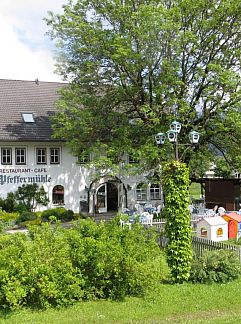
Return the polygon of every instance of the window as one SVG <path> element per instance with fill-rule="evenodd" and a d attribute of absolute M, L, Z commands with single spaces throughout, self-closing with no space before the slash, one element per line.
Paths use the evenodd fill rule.
<path fill-rule="evenodd" d="M 83 164 L 88 163 L 90 160 L 89 155 L 83 148 L 80 152 L 79 156 L 78 157 L 78 163 Z"/>
<path fill-rule="evenodd" d="M 16 148 L 15 151 L 15 161 L 16 165 L 25 165 L 26 163 L 26 148 Z"/>
<path fill-rule="evenodd" d="M 37 164 L 45 164 L 47 163 L 46 150 L 45 148 L 37 148 L 36 151 L 36 160 Z"/>
<path fill-rule="evenodd" d="M 1 163 L 4 165 L 11 165 L 12 163 L 12 148 L 1 148 Z"/>
<path fill-rule="evenodd" d="M 29 123 L 34 123 L 35 121 L 32 113 L 22 113 L 22 117 L 24 122 Z"/>
<path fill-rule="evenodd" d="M 141 183 L 137 185 L 136 194 L 136 196 L 137 200 L 142 201 L 148 200 L 147 199 L 147 189 L 146 184 Z"/>
<path fill-rule="evenodd" d="M 217 237 L 222 237 L 223 235 L 223 229 L 222 228 L 218 228 L 217 231 Z"/>
<path fill-rule="evenodd" d="M 207 229 L 205 228 L 201 228 L 201 237 L 207 237 Z"/>
<path fill-rule="evenodd" d="M 61 185 L 57 185 L 53 188 L 52 193 L 52 203 L 55 204 L 64 204 L 64 187 Z"/>
<path fill-rule="evenodd" d="M 160 186 L 156 184 L 151 184 L 150 189 L 150 199 L 153 200 L 161 199 L 161 193 Z"/>
<path fill-rule="evenodd" d="M 50 148 L 50 164 L 59 164 L 60 162 L 60 148 Z"/>

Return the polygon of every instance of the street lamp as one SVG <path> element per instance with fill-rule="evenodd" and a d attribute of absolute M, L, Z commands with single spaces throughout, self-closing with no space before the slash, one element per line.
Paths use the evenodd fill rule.
<path fill-rule="evenodd" d="M 166 138 L 168 138 L 169 142 L 174 144 L 175 146 L 175 159 L 178 160 L 178 145 L 191 145 L 196 144 L 199 142 L 200 134 L 196 131 L 191 131 L 188 136 L 189 138 L 190 144 L 178 144 L 178 134 L 180 133 L 181 129 L 182 126 L 180 122 L 174 121 L 173 121 L 170 126 L 170 129 L 165 133 L 161 133 L 161 132 L 155 135 L 155 140 L 157 145 L 162 146 L 165 142 Z"/>

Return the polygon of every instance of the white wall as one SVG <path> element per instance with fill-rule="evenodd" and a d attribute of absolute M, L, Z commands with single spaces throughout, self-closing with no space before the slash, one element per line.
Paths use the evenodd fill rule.
<path fill-rule="evenodd" d="M 62 185 L 64 188 L 65 195 L 64 199 L 65 203 L 64 207 L 79 213 L 79 207 L 80 201 L 87 201 L 89 197 L 88 189 L 89 189 L 96 176 L 93 169 L 91 170 L 86 168 L 84 164 L 80 166 L 76 164 L 77 159 L 71 155 L 68 148 L 62 143 L 27 143 L 16 143 L 0 143 L 0 147 L 11 147 L 13 156 L 12 157 L 13 165 L 0 165 L 0 196 L 4 198 L 6 197 L 8 192 L 15 192 L 19 186 L 30 183 L 34 181 L 43 186 L 47 193 L 50 201 L 48 208 L 55 207 L 52 203 L 52 191 L 55 185 Z M 136 204 L 136 183 L 143 182 L 144 176 L 132 177 L 119 176 L 121 181 L 125 186 L 127 194 L 127 206 L 131 208 Z M 27 165 L 15 165 L 15 147 L 25 147 L 27 152 L 26 155 Z M 49 164 L 49 149 L 54 147 L 61 148 L 61 157 L 60 164 Z M 47 148 L 47 165 L 38 165 L 36 162 L 36 154 L 35 149 L 38 148 Z M 153 204 L 160 204 L 162 201 L 154 201 Z M 90 196 L 90 201 L 94 199 L 94 198 Z M 38 209 L 45 209 L 43 206 Z"/>
<path fill-rule="evenodd" d="M 226 225 L 222 225 L 212 226 L 211 229 L 211 240 L 216 242 L 228 240 L 228 224 L 224 224 Z M 223 230 L 223 235 L 218 237 L 217 234 L 217 232 L 218 228 L 222 228 Z"/>
<path fill-rule="evenodd" d="M 213 241 L 217 242 L 221 241 L 228 240 L 228 224 L 224 224 L 212 225 L 208 224 L 204 219 L 197 223 L 197 231 L 196 236 L 202 238 L 206 238 Z M 201 235 L 201 229 L 204 228 L 207 230 L 207 236 L 205 237 Z M 217 232 L 218 228 L 222 228 L 223 230 L 223 235 L 221 236 L 217 236 Z"/>
<path fill-rule="evenodd" d="M 78 212 L 79 206 L 80 195 L 87 199 L 86 191 L 85 193 L 84 189 L 86 185 L 87 174 L 87 170 L 83 167 L 76 165 L 76 158 L 71 155 L 66 147 L 61 143 L 43 143 L 23 143 L 19 144 L 15 143 L 8 143 L 0 144 L 1 147 L 12 147 L 13 161 L 13 165 L 0 165 L 0 193 L 1 197 L 6 197 L 7 193 L 11 191 L 15 191 L 20 185 L 36 182 L 40 185 L 43 185 L 49 197 L 50 201 L 52 200 L 52 190 L 55 185 L 60 185 L 64 186 L 65 192 L 65 207 Z M 26 165 L 15 165 L 15 147 L 26 147 L 27 149 L 26 157 L 27 163 Z M 61 148 L 61 157 L 60 164 L 49 164 L 49 149 L 54 147 L 58 147 Z M 36 147 L 41 148 L 47 148 L 47 165 L 38 165 L 36 162 L 36 155 L 35 151 Z M 52 207 L 52 203 L 50 202 L 48 207 Z"/>

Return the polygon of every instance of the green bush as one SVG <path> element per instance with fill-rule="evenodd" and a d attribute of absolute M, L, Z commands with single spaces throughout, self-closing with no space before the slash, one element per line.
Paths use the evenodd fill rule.
<path fill-rule="evenodd" d="M 200 257 L 195 257 L 192 264 L 189 280 L 195 283 L 210 283 L 214 282 L 223 283 L 229 282 L 237 278 L 241 275 L 241 265 L 238 257 L 236 253 L 232 251 L 224 250 L 217 250 L 213 251 L 207 251 Z"/>
<path fill-rule="evenodd" d="M 57 220 L 64 221 L 68 221 L 73 220 L 74 216 L 74 212 L 72 210 L 68 210 L 62 207 L 58 207 L 58 208 L 49 209 L 42 212 L 42 216 L 41 214 L 42 219 L 49 221 L 52 216 L 54 216 Z"/>
<path fill-rule="evenodd" d="M 61 228 L 59 224 L 53 226 L 45 222 L 43 225 L 30 227 L 28 234 L 0 235 L 0 308 L 11 309 L 18 308 L 25 305 L 32 307 L 44 308 L 55 306 L 62 306 L 72 304 L 77 300 L 86 300 L 102 298 L 115 299 L 122 299 L 127 295 L 142 296 L 150 288 L 156 287 L 160 281 L 167 278 L 169 271 L 164 256 L 156 242 L 156 232 L 144 229 L 141 225 L 136 224 L 131 231 L 128 226 L 121 227 L 118 220 L 110 222 L 97 224 L 90 220 L 80 220 L 75 223 L 74 227 L 68 230 Z"/>
<path fill-rule="evenodd" d="M 46 223 L 45 226 L 32 228 L 30 235 L 20 234 L 0 236 L 0 244 L 1 248 L 0 261 L 0 304 L 2 308 L 9 308 L 13 309 L 25 305 L 32 307 L 45 308 L 52 306 L 58 306 L 71 304 L 76 300 L 81 300 L 83 293 L 81 287 L 82 283 L 82 279 L 80 275 L 73 266 L 69 257 L 69 250 L 68 246 L 65 242 L 63 230 L 56 228 L 53 231 Z"/>
<path fill-rule="evenodd" d="M 86 299 L 95 298 L 102 298 L 121 299 L 128 295 L 144 295 L 147 289 L 156 285 L 162 280 L 168 278 L 169 270 L 165 261 L 165 257 L 162 253 L 157 243 L 156 233 L 154 231 L 145 229 L 139 224 L 135 224 L 130 231 L 129 226 L 120 227 L 119 222 L 119 217 L 110 222 L 97 224 L 92 221 L 88 221 L 80 220 L 77 224 L 74 229 L 68 231 L 71 256 L 73 263 L 81 272 L 85 281 L 85 285 L 84 290 Z"/>
<path fill-rule="evenodd" d="M 38 225 L 38 226 L 42 224 L 42 219 L 40 218 L 35 218 L 37 219 L 29 220 L 25 221 L 21 223 L 21 226 L 26 227 L 28 227 L 34 225 Z"/>
<path fill-rule="evenodd" d="M 10 213 L 3 211 L 1 211 L 0 214 L 0 232 L 9 228 L 11 228 L 15 225 L 16 221 L 19 216 L 19 214 L 17 213 Z"/>
<path fill-rule="evenodd" d="M 9 222 L 10 221 L 16 221 L 19 216 L 19 213 L 15 212 L 7 212 L 3 211 L 1 212 L 0 213 L 0 220 L 3 221 Z"/>
<path fill-rule="evenodd" d="M 23 223 L 27 221 L 32 221 L 36 219 L 37 219 L 37 217 L 36 213 L 27 211 L 23 211 L 25 212 L 22 212 L 16 220 L 16 224 L 18 224 L 18 225 Z"/>

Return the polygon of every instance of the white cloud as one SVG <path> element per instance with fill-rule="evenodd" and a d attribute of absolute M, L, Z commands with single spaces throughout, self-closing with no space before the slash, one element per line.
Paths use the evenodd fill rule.
<path fill-rule="evenodd" d="M 43 81 L 61 81 L 60 77 L 54 73 L 53 45 L 45 34 L 47 30 L 46 24 L 42 19 L 47 16 L 47 11 L 60 12 L 66 0 L 15 0 L 0 0 L 0 38 L 1 42 L 0 59 L 0 78 L 12 79 L 33 80 L 37 78 Z"/>

